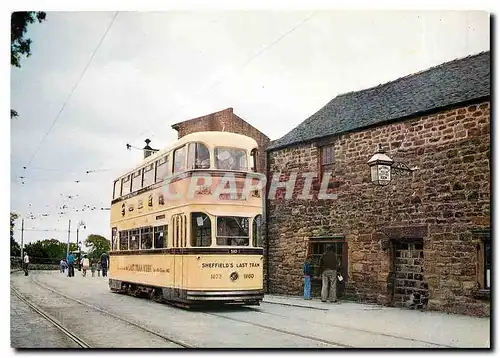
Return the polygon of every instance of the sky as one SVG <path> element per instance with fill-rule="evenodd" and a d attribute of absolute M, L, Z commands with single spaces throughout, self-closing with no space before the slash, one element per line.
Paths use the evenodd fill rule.
<path fill-rule="evenodd" d="M 48 12 L 45 23 L 29 25 L 28 37 L 32 39 L 32 57 L 22 59 L 22 68 L 11 68 L 11 107 L 18 111 L 19 117 L 11 122 L 11 144 L 10 209 L 25 218 L 24 243 L 49 238 L 67 241 L 68 221 L 72 223 L 71 241 L 76 242 L 76 223 L 82 221 L 87 225 L 80 227 L 80 241 L 92 233 L 110 237 L 109 211 L 100 209 L 110 207 L 113 179 L 141 162 L 142 152 L 136 149 L 126 150 L 126 143 L 142 148 L 147 137 L 154 148 L 164 148 L 177 139 L 177 132 L 171 128 L 172 124 L 231 107 L 235 113 L 273 139 L 279 139 L 339 94 L 372 87 L 449 61 L 491 49 L 489 14 L 481 11 L 270 11 L 74 12 Z M 14 236 L 20 242 L 20 219 Z"/>

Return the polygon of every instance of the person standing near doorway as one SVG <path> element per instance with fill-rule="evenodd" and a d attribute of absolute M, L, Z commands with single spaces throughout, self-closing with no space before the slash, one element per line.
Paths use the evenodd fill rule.
<path fill-rule="evenodd" d="M 24 267 L 25 276 L 28 276 L 29 257 L 27 253 L 25 252 L 23 259 L 23 269 Z"/>
<path fill-rule="evenodd" d="M 309 300 L 311 299 L 311 257 L 312 256 L 308 255 L 304 263 L 304 299 Z"/>
<path fill-rule="evenodd" d="M 322 273 L 322 280 L 321 301 L 325 303 L 328 299 L 332 302 L 337 302 L 336 286 L 337 282 L 337 270 L 338 266 L 336 254 L 333 249 L 333 246 L 329 245 L 325 253 L 321 257 L 320 262 L 320 266 Z"/>
<path fill-rule="evenodd" d="M 72 253 L 71 252 L 68 256 L 67 260 L 68 266 L 68 277 L 74 277 L 74 261 L 75 261 L 74 257 Z"/>

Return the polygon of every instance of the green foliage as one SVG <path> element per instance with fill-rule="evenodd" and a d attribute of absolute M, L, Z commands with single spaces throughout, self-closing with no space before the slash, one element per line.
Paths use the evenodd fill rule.
<path fill-rule="evenodd" d="M 10 215 L 10 240 L 11 246 L 10 255 L 13 256 L 19 256 L 20 254 L 20 245 L 15 241 L 14 236 L 15 220 L 18 219 L 19 215 L 15 213 L 11 212 Z"/>
<path fill-rule="evenodd" d="M 92 234 L 87 237 L 88 238 L 84 241 L 85 246 L 89 248 L 89 252 L 88 256 L 90 260 L 98 260 L 102 254 L 110 250 L 110 240 L 108 240 L 104 237 L 100 235 Z"/>
<path fill-rule="evenodd" d="M 51 239 L 40 240 L 26 245 L 25 250 L 30 257 L 34 258 L 61 259 L 66 257 L 67 243 L 61 242 L 58 240 L 53 238 Z M 75 243 L 70 243 L 70 251 L 76 251 L 77 248 Z"/>
<path fill-rule="evenodd" d="M 37 19 L 40 24 L 47 17 L 45 12 L 32 12 L 13 12 L 11 18 L 11 65 L 18 67 L 21 67 L 20 61 L 22 56 L 31 57 L 31 39 L 25 37 L 28 25 L 34 23 Z"/>
<path fill-rule="evenodd" d="M 13 12 L 11 18 L 11 65 L 20 68 L 22 63 L 20 63 L 22 56 L 31 57 L 31 39 L 25 37 L 28 25 L 34 23 L 37 19 L 40 24 L 46 17 L 46 12 L 36 12 L 32 11 L 30 12 Z M 18 117 L 18 111 L 11 109 L 11 119 Z"/>

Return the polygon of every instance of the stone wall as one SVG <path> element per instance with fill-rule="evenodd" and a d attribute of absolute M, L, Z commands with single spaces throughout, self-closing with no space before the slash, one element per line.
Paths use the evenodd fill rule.
<path fill-rule="evenodd" d="M 178 137 L 179 139 L 188 134 L 203 131 L 222 131 L 235 133 L 245 135 L 256 140 L 258 144 L 259 156 L 257 168 L 258 171 L 264 173 L 265 171 L 265 149 L 271 140 L 268 137 L 241 118 L 233 113 L 233 108 L 227 108 L 227 109 L 196 118 L 173 125 L 172 127 L 178 131 Z"/>
<path fill-rule="evenodd" d="M 348 272 L 347 289 L 361 299 L 387 304 L 392 300 L 388 283 L 393 261 L 391 250 L 382 248 L 381 242 L 387 238 L 387 227 L 406 229 L 415 226 L 425 227 L 423 238 L 423 278 L 428 286 L 428 304 L 427 308 L 474 315 L 489 315 L 489 302 L 475 299 L 473 295 L 477 280 L 477 245 L 472 236 L 473 229 L 490 229 L 490 106 L 489 102 L 482 102 L 375 127 L 330 138 L 335 148 L 335 163 L 329 191 L 337 193 L 337 200 L 318 200 L 319 179 L 313 181 L 313 200 L 298 199 L 305 182 L 300 173 L 318 171 L 318 143 L 307 143 L 268 152 L 268 177 L 281 172 L 281 180 L 286 180 L 294 170 L 299 173 L 292 200 L 284 200 L 284 190 L 278 190 L 277 200 L 267 200 L 269 260 L 269 289 L 271 293 L 301 295 L 303 288 L 302 264 L 306 254 L 309 237 L 344 234 L 348 245 Z M 401 161 L 419 169 L 407 176 L 396 176 L 388 186 L 380 187 L 370 183 L 370 173 L 367 162 L 380 142 L 395 161 Z"/>

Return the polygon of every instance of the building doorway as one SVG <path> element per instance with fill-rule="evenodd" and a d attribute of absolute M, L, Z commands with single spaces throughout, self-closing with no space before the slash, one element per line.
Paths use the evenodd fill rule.
<path fill-rule="evenodd" d="M 393 241 L 393 267 L 394 279 L 392 289 L 392 300 L 394 305 L 398 307 L 405 307 L 417 309 L 422 309 L 427 306 L 428 298 L 428 286 L 424 278 L 424 260 L 423 239 L 416 239 L 406 240 L 402 239 Z"/>
<path fill-rule="evenodd" d="M 345 280 L 337 283 L 337 297 L 339 298 L 344 295 L 347 278 L 348 256 L 348 250 L 347 243 L 344 236 L 332 236 L 330 237 L 320 237 L 310 238 L 308 244 L 308 254 L 311 255 L 311 272 L 312 276 L 311 289 L 311 293 L 312 297 L 321 297 L 321 288 L 322 284 L 320 268 L 320 257 L 326 252 L 326 248 L 331 245 L 333 247 L 337 257 L 337 262 L 339 262 L 341 266 L 340 272 Z"/>

